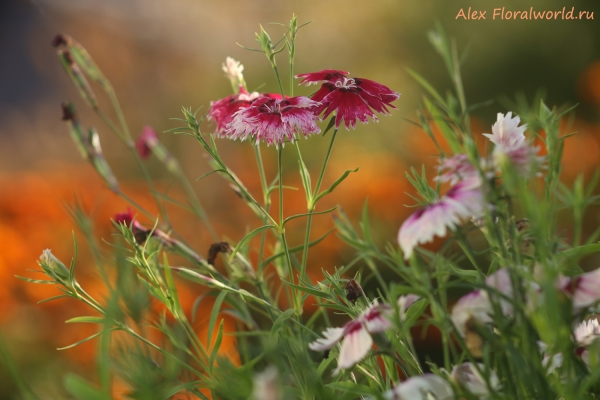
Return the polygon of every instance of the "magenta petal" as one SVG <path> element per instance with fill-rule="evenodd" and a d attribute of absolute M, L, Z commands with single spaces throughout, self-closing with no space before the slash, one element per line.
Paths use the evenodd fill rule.
<path fill-rule="evenodd" d="M 299 84 L 311 84 L 323 81 L 334 81 L 338 79 L 342 78 L 346 75 L 349 75 L 347 71 L 328 69 L 316 72 L 301 74 L 294 76 L 297 78 L 303 78 Z"/>
<path fill-rule="evenodd" d="M 357 86 L 368 94 L 372 96 L 376 97 L 382 100 L 383 102 L 388 104 L 396 100 L 400 97 L 399 93 L 393 91 L 387 87 L 374 81 L 366 79 L 360 78 L 353 78 Z"/>
<path fill-rule="evenodd" d="M 141 134 L 136 142 L 136 149 L 140 157 L 143 159 L 147 158 L 151 153 L 151 149 L 152 145 L 157 143 L 158 137 L 154 130 L 149 126 L 145 126 Z"/>
<path fill-rule="evenodd" d="M 336 130 L 340 125 L 343 119 L 346 127 L 349 131 L 350 127 L 355 128 L 356 124 L 356 119 L 364 123 L 368 123 L 368 117 L 370 117 L 374 120 L 378 120 L 375 115 L 357 92 L 352 90 L 342 89 L 338 89 L 327 95 L 321 102 L 328 105 L 322 118 L 327 118 L 335 109 L 337 112 L 335 124 Z"/>

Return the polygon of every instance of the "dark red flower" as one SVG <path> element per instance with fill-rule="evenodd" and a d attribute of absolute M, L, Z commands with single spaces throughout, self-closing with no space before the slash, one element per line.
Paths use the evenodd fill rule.
<path fill-rule="evenodd" d="M 158 142 L 158 137 L 154 130 L 149 126 L 145 126 L 136 143 L 136 149 L 141 158 L 145 159 L 145 158 L 149 157 L 151 153 L 151 149 L 154 143 Z"/>
<path fill-rule="evenodd" d="M 327 118 L 333 111 L 337 111 L 335 124 L 336 130 L 344 119 L 346 129 L 355 128 L 357 120 L 368 124 L 368 116 L 377 121 L 374 111 L 385 114 L 390 114 L 388 107 L 395 108 L 391 103 L 399 98 L 400 94 L 379 83 L 367 79 L 347 77 L 348 72 L 337 70 L 323 70 L 317 72 L 297 75 L 296 78 L 303 78 L 300 84 L 315 84 L 319 82 L 324 82 L 319 90 L 310 98 L 320 103 L 313 111 L 318 115 L 324 112 L 323 119 Z"/>
<path fill-rule="evenodd" d="M 249 106 L 236 112 L 224 135 L 229 138 L 245 140 L 249 136 L 255 138 L 257 143 L 264 140 L 267 144 L 283 145 L 286 138 L 293 142 L 295 132 L 301 133 L 305 136 L 321 132 L 316 123 L 316 116 L 312 111 L 319 103 L 305 97 L 295 97 L 283 99 L 277 99 L 262 95 Z"/>

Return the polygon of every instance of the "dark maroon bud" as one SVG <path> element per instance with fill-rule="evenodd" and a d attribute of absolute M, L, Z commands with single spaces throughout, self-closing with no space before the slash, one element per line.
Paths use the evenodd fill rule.
<path fill-rule="evenodd" d="M 72 121 L 76 119 L 76 113 L 72 103 L 68 102 L 64 102 L 61 104 L 63 115 L 62 120 L 65 121 Z"/>
<path fill-rule="evenodd" d="M 61 34 L 57 34 L 54 38 L 51 43 L 52 46 L 56 48 L 61 46 L 65 46 L 68 44 L 69 40 L 68 36 Z"/>

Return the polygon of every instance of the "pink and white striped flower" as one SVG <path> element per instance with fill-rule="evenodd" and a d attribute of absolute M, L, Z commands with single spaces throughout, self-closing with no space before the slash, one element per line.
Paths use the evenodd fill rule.
<path fill-rule="evenodd" d="M 499 168 L 505 160 L 509 160 L 516 168 L 520 174 L 527 176 L 531 173 L 532 167 L 543 162 L 544 158 L 536 155 L 539 151 L 539 147 L 532 146 L 526 139 L 524 133 L 527 129 L 527 125 L 523 125 L 519 126 L 520 120 L 519 116 L 512 117 L 512 112 L 509 112 L 505 115 L 499 112 L 497 116 L 497 121 L 492 127 L 492 134 L 483 134 L 495 144 L 493 155 L 494 161 Z"/>
<path fill-rule="evenodd" d="M 479 217 L 485 209 L 485 201 L 481 189 L 481 181 L 478 176 L 472 176 L 457 183 L 443 196 L 436 202 L 428 205 L 412 214 L 401 226 L 398 235 L 398 241 L 406 259 L 410 258 L 415 247 L 419 244 L 431 242 L 435 236 L 444 237 L 448 230 L 453 230 L 465 220 Z"/>
<path fill-rule="evenodd" d="M 368 123 L 368 116 L 374 121 L 378 121 L 373 111 L 385 114 L 390 114 L 387 107 L 396 108 L 391 103 L 399 98 L 400 94 L 379 83 L 364 78 L 347 78 L 348 72 L 339 70 L 323 70 L 316 72 L 297 75 L 296 78 L 303 78 L 300 83 L 309 85 L 324 82 L 321 87 L 311 98 L 320 103 L 315 109 L 315 114 L 319 115 L 324 112 L 323 119 L 327 118 L 332 112 L 336 110 L 335 128 L 338 129 L 343 119 L 347 129 L 355 128 L 357 120 L 364 123 Z"/>
<path fill-rule="evenodd" d="M 600 302 L 600 268 L 593 271 L 571 278 L 561 278 L 559 281 L 559 288 L 572 297 L 573 306 L 576 311 L 580 311 L 584 309 Z"/>
<path fill-rule="evenodd" d="M 228 125 L 224 136 L 233 139 L 245 140 L 249 136 L 255 138 L 257 145 L 261 140 L 268 144 L 283 145 L 286 138 L 291 141 L 295 140 L 294 133 L 301 133 L 306 137 L 311 134 L 319 134 L 320 130 L 316 123 L 316 117 L 312 110 L 318 103 L 306 97 L 296 97 L 285 99 L 276 99 L 263 96 L 255 100 L 250 106 L 241 109 L 234 114 L 232 120 Z"/>
<path fill-rule="evenodd" d="M 346 369 L 350 368 L 363 359 L 371 348 L 373 344 L 371 333 L 377 333 L 382 332 L 389 328 L 391 324 L 389 320 L 391 309 L 388 305 L 375 303 L 360 314 L 357 318 L 340 328 L 327 328 L 323 333 L 323 337 L 309 344 L 309 348 L 314 351 L 323 351 L 328 350 L 335 346 L 338 342 L 342 342 L 338 360 L 338 365 L 333 374 L 337 374 L 341 369 Z"/>
<path fill-rule="evenodd" d="M 454 399 L 454 393 L 449 383 L 438 375 L 427 373 L 422 375 L 412 377 L 402 382 L 392 389 L 383 395 L 384 399 L 389 400 L 449 400 Z"/>

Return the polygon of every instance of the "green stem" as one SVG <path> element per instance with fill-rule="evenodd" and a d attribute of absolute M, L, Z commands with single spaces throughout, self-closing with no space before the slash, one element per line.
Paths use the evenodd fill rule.
<path fill-rule="evenodd" d="M 214 241 L 217 242 L 219 241 L 219 236 L 214 228 L 211 223 L 195 192 L 186 176 L 182 172 L 178 177 L 182 185 L 190 200 L 190 202 L 194 211 L 202 221 L 206 227 Z"/>
<path fill-rule="evenodd" d="M 268 194 L 268 186 L 261 153 L 258 143 L 254 148 L 258 166 L 263 194 L 263 201 L 265 205 L 265 208 L 268 214 L 270 207 L 270 200 Z M 266 230 L 261 233 L 260 245 L 259 246 L 257 274 L 260 280 L 262 281 L 263 263 L 264 248 L 266 240 Z M 263 225 L 266 225 L 267 221 L 267 217 L 265 217 L 263 221 Z"/>
<path fill-rule="evenodd" d="M 274 64 L 272 64 L 272 66 L 276 76 L 280 91 L 283 99 L 285 99 L 285 95 L 283 87 L 278 70 L 277 66 Z"/>

